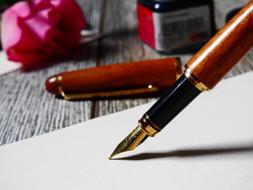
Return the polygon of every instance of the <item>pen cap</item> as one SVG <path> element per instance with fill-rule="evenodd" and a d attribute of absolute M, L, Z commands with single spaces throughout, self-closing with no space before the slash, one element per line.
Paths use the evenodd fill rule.
<path fill-rule="evenodd" d="M 150 85 L 160 89 L 166 89 L 170 86 L 175 83 L 178 75 L 181 71 L 181 66 L 179 58 L 171 57 L 173 58 L 167 58 L 151 60 L 139 61 L 127 63 L 119 64 L 115 64 L 90 68 L 81 70 L 61 73 L 49 78 L 46 82 L 46 88 L 48 91 L 57 95 L 61 95 L 59 88 L 60 86 L 64 92 L 64 93 L 71 94 L 87 93 L 96 92 L 110 92 L 120 90 L 146 88 Z"/>
<path fill-rule="evenodd" d="M 250 50 L 253 45 L 253 1 L 251 0 L 248 4 L 239 11 L 218 33 L 197 53 L 191 58 L 187 64 L 188 70 L 195 79 L 210 89 L 214 87 L 234 65 Z"/>

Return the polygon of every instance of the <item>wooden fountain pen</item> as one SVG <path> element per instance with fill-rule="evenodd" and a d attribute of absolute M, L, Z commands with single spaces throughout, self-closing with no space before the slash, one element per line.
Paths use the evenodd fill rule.
<path fill-rule="evenodd" d="M 48 78 L 45 85 L 48 91 L 67 100 L 86 99 L 106 99 L 138 97 L 156 96 L 160 96 L 167 88 L 175 83 L 177 78 L 181 73 L 181 63 L 179 58 L 171 57 L 172 58 L 167 58 L 130 62 L 126 63 L 95 67 L 74 71 L 63 72 Z"/>
<path fill-rule="evenodd" d="M 111 159 L 118 154 L 122 152 L 133 150 L 148 137 L 153 137 L 159 132 L 195 98 L 202 92 L 209 89 L 212 89 L 236 63 L 250 50 L 253 45 L 253 0 L 250 0 L 248 4 L 239 11 L 213 38 L 198 52 L 192 57 L 186 65 L 184 73 L 171 88 L 167 91 L 162 96 L 143 116 L 139 121 L 138 125 L 116 148 L 111 155 Z"/>

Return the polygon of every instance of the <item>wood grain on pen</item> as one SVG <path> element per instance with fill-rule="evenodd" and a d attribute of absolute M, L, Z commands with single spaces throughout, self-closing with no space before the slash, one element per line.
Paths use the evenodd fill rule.
<path fill-rule="evenodd" d="M 131 89 L 144 88 L 149 84 L 160 88 L 166 89 L 176 81 L 177 74 L 182 70 L 178 67 L 180 63 L 178 58 L 163 58 L 165 59 L 149 60 L 132 62 L 121 64 L 114 64 L 106 66 L 96 67 L 75 71 L 66 72 L 60 73 L 47 79 L 46 84 L 46 89 L 50 92 L 56 95 L 60 96 L 59 88 L 60 84 L 65 93 L 74 94 L 83 93 L 100 92 Z"/>
<path fill-rule="evenodd" d="M 216 34 L 201 50 L 190 59 L 187 65 L 192 71 L 193 76 L 196 77 L 199 82 L 201 82 L 209 88 L 213 88 L 233 66 L 250 50 L 253 45 L 253 1 L 251 0 L 235 17 L 231 19 L 229 23 Z"/>

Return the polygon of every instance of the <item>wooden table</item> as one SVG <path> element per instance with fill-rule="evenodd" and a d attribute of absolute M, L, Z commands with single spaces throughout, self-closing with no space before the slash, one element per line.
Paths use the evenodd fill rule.
<path fill-rule="evenodd" d="M 86 47 L 80 47 L 69 56 L 59 60 L 54 60 L 55 63 L 48 67 L 29 72 L 17 71 L 0 77 L 0 145 L 17 141 L 34 136 L 46 133 L 97 117 L 129 108 L 151 101 L 151 99 L 140 99 L 101 101 L 78 101 L 72 102 L 54 98 L 51 94 L 47 93 L 44 88 L 44 82 L 46 78 L 56 73 L 69 70 L 73 70 L 95 66 L 127 61 L 148 59 L 162 57 L 162 56 L 140 42 L 137 36 L 136 15 L 136 0 L 130 0 L 118 1 L 116 0 L 78 0 L 85 13 L 86 17 L 92 28 L 99 30 L 99 32 L 111 34 L 109 36 Z M 228 6 L 237 6 L 248 0 L 216 0 L 216 21 L 220 27 L 223 23 L 223 15 Z M 253 70 L 253 52 L 251 52 L 225 77 L 230 77 Z M 189 57 L 185 55 L 182 58 L 184 64 Z"/>

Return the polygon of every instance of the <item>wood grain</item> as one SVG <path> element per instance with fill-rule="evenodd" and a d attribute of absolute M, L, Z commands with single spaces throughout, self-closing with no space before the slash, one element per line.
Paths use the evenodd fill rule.
<path fill-rule="evenodd" d="M 136 7 L 136 0 L 119 1 L 111 0 L 107 0 L 104 7 L 105 11 L 104 18 L 101 27 L 101 32 L 110 34 L 110 37 L 106 38 L 101 42 L 100 47 L 100 56 L 99 65 L 106 65 L 115 63 L 119 62 L 137 60 L 143 60 L 151 58 L 156 58 L 163 57 L 153 50 L 143 44 L 138 38 L 137 30 Z M 96 102 L 96 110 L 95 117 L 101 116 L 106 114 L 124 110 L 153 100 L 154 99 L 130 99 L 121 101 L 117 100 L 105 100 Z"/>
<path fill-rule="evenodd" d="M 56 59 L 51 61 L 51 65 L 39 68 L 35 70 L 27 72 L 19 71 L 8 74 L 0 77 L 0 144 L 5 144 L 50 132 L 71 125 L 88 120 L 91 116 L 92 102 L 88 101 L 76 102 L 69 102 L 59 99 L 55 99 L 55 97 L 45 91 L 44 82 L 48 77 L 60 72 L 95 66 L 97 62 L 97 44 L 93 43 L 88 47 L 81 47 L 76 49 L 68 56 Z M 84 11 L 87 19 L 94 29 L 100 26 L 100 14 L 102 7 L 102 1 L 97 1 L 81 0 L 79 1 Z"/>
<path fill-rule="evenodd" d="M 210 89 L 214 87 L 234 65 L 253 47 L 253 1 L 250 1 L 237 15 L 216 34 L 200 51 L 193 56 L 187 64 L 188 68 L 192 71 L 192 74 L 196 77 L 199 82 L 201 82 Z"/>
<path fill-rule="evenodd" d="M 69 94 L 97 93 L 102 92 L 110 92 L 120 90 L 131 90 L 143 88 L 147 88 L 150 84 L 162 90 L 167 88 L 175 83 L 178 75 L 182 72 L 178 70 L 179 60 L 176 58 L 165 58 L 163 59 L 155 59 L 144 61 L 138 61 L 118 64 L 114 64 L 103 66 L 88 68 L 75 71 L 71 71 L 60 73 L 54 76 L 49 78 L 46 82 L 46 87 L 49 92 L 51 92 L 57 96 L 60 96 L 61 94 L 59 87 L 61 87 L 64 93 Z"/>

